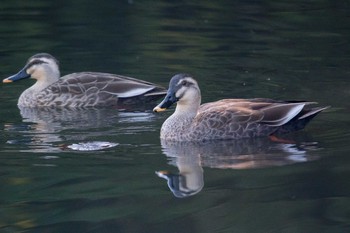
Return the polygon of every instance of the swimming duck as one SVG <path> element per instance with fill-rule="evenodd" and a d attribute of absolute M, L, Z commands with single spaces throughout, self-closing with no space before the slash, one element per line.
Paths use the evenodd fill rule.
<path fill-rule="evenodd" d="M 17 73 L 3 80 L 3 84 L 17 81 L 23 79 L 30 78 L 37 79 L 36 83 L 22 93 L 19 98 L 18 102 L 18 106 L 27 107 L 66 107 L 70 108 L 87 107 L 100 107 L 124 105 L 139 103 L 146 103 L 165 96 L 166 89 L 152 83 L 124 76 L 106 73 L 90 72 L 82 72 L 69 74 L 60 78 L 59 63 L 52 55 L 45 53 L 39 53 L 29 58 L 24 68 Z"/>
<path fill-rule="evenodd" d="M 160 135 L 161 139 L 173 141 L 198 141 L 249 138 L 287 133 L 298 130 L 303 129 L 308 122 L 316 115 L 327 107 L 306 108 L 314 102 L 280 101 L 259 98 L 255 99 L 225 99 L 200 105 L 201 101 L 201 93 L 196 80 L 187 74 L 177 74 L 171 79 L 167 93 L 163 101 L 152 110 L 155 112 L 160 112 L 165 110 L 175 103 L 177 103 L 175 111 L 162 125 Z"/>

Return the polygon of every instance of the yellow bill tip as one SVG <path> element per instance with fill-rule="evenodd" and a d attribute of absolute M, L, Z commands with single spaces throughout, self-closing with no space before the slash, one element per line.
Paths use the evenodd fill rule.
<path fill-rule="evenodd" d="M 165 170 L 161 170 L 163 171 L 156 171 L 156 174 L 161 175 L 166 175 L 170 174 L 170 172 Z"/>
<path fill-rule="evenodd" d="M 1 82 L 6 83 L 12 83 L 14 81 L 7 79 L 5 79 Z"/>
<path fill-rule="evenodd" d="M 166 110 L 166 108 L 161 108 L 158 106 L 157 106 L 152 110 L 155 112 L 162 112 Z"/>

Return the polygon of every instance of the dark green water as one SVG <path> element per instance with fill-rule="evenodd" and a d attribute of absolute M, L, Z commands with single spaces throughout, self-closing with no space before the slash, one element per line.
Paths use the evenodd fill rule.
<path fill-rule="evenodd" d="M 350 228 L 350 144 L 350 103 L 350 68 L 350 3 L 346 1 L 179 1 L 67 1 L 13 1 L 0 2 L 0 75 L 5 78 L 21 69 L 28 57 L 40 52 L 48 52 L 60 59 L 61 74 L 82 71 L 101 71 L 131 76 L 167 86 L 172 75 L 181 72 L 191 73 L 199 81 L 204 102 L 227 98 L 263 97 L 281 99 L 310 100 L 331 108 L 315 118 L 305 131 L 285 136 L 292 141 L 288 144 L 276 143 L 263 139 L 248 141 L 208 143 L 204 145 L 167 145 L 159 141 L 159 128 L 171 111 L 154 115 L 151 110 L 143 112 L 119 112 L 108 110 L 21 112 L 16 105 L 20 93 L 31 84 L 30 80 L 0 86 L 0 232 L 176 232 L 348 232 Z M 100 151 L 74 151 L 66 147 L 77 142 L 105 141 L 119 144 L 115 147 Z M 172 192 L 168 187 L 167 182 L 156 175 L 155 171 L 168 171 L 173 175 Z M 186 195 L 176 190 L 191 190 Z"/>

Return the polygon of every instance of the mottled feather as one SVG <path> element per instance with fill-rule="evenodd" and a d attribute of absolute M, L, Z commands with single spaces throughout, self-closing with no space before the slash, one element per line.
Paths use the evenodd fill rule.
<path fill-rule="evenodd" d="M 117 106 L 126 104 L 130 105 L 135 104 L 135 105 L 149 102 L 165 96 L 166 92 L 165 88 L 149 82 L 124 76 L 106 73 L 92 72 L 82 72 L 69 74 L 60 78 L 58 62 L 54 57 L 45 53 L 37 54 L 28 59 L 27 63 L 21 71 L 2 81 L 5 82 L 11 82 L 26 78 L 33 78 L 37 80 L 35 84 L 22 93 L 18 101 L 18 105 L 24 107 L 80 107 L 96 107 Z"/>
<path fill-rule="evenodd" d="M 255 99 L 225 99 L 200 105 L 200 91 L 197 82 L 187 74 L 180 74 L 173 77 L 170 83 L 168 92 L 166 98 L 153 110 L 157 112 L 169 107 L 173 103 L 177 102 L 176 112 L 163 123 L 161 130 L 161 138 L 165 140 L 178 141 L 199 141 L 223 139 L 236 139 L 266 136 L 279 133 L 287 133 L 304 128 L 307 123 L 317 114 L 328 107 L 306 108 L 307 105 L 313 104 L 313 102 L 297 101 L 278 101 L 270 99 L 257 98 Z"/>

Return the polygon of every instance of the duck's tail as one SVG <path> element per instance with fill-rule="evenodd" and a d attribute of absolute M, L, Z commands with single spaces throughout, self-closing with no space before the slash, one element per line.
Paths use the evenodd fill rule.
<path fill-rule="evenodd" d="M 325 107 L 321 107 L 309 108 L 305 108 L 298 114 L 292 119 L 285 124 L 279 127 L 278 128 L 273 134 L 285 134 L 304 129 L 307 124 L 319 113 L 324 110 L 329 108 L 331 106 L 327 106 Z"/>

